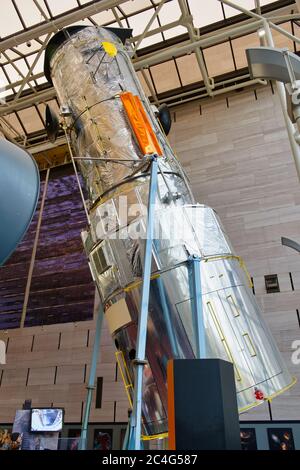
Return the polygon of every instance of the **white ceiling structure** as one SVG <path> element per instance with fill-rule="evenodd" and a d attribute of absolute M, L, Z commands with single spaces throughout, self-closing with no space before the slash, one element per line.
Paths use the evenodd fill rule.
<path fill-rule="evenodd" d="M 44 48 L 53 34 L 62 28 L 74 24 L 115 26 L 133 29 L 132 46 L 136 52 L 133 61 L 147 95 L 155 102 L 166 102 L 172 105 L 210 95 L 221 93 L 233 87 L 251 85 L 244 50 L 248 46 L 259 45 L 258 26 L 256 19 L 217 0 L 5 0 L 1 0 L 0 35 L 0 129 L 6 136 L 28 147 L 32 151 L 46 141 L 44 126 L 44 110 L 47 102 L 58 110 L 54 89 L 48 84 L 43 72 Z M 291 35 L 299 36 L 300 18 L 294 0 L 234 0 L 237 5 L 258 14 L 263 14 L 286 31 L 288 37 L 275 30 L 273 36 L 276 47 L 287 47 L 295 52 L 300 51 L 300 46 Z"/>

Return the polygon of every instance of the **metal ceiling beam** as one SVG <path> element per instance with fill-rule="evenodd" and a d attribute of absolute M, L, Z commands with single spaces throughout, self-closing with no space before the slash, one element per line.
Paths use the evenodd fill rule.
<path fill-rule="evenodd" d="M 30 147 L 30 153 L 35 154 L 59 147 L 61 145 L 66 145 L 67 142 L 65 136 L 61 137 L 60 137 L 54 142 L 56 143 L 52 143 L 48 141 L 40 144 L 34 145 Z"/>
<path fill-rule="evenodd" d="M 69 13 L 29 29 L 28 31 L 25 31 L 8 38 L 0 41 L 0 51 L 4 51 L 12 47 L 17 46 L 31 40 L 49 33 L 55 32 L 59 29 L 61 29 L 78 21 L 80 21 L 88 17 L 96 14 L 100 12 L 117 6 L 128 1 L 126 0 L 103 0 L 99 1 L 96 1 L 92 4 Z"/>
<path fill-rule="evenodd" d="M 161 0 L 158 6 L 154 10 L 154 12 L 150 19 L 145 27 L 144 31 L 136 42 L 133 51 L 133 55 L 135 56 L 137 50 L 143 40 L 148 32 L 155 19 L 157 19 L 159 13 L 161 9 L 165 3 L 165 0 Z"/>
<path fill-rule="evenodd" d="M 146 38 L 151 36 L 168 30 L 178 26 L 186 26 L 186 24 L 190 22 L 190 18 L 185 18 L 181 16 L 179 19 L 166 25 L 161 26 L 150 31 L 143 35 Z M 300 14 L 287 14 L 287 7 L 283 7 L 275 11 L 281 14 L 280 16 L 272 17 L 273 12 L 270 12 L 265 16 L 272 21 L 278 22 L 287 21 L 294 19 L 300 19 Z M 23 58 L 29 57 L 36 54 L 39 51 L 33 51 L 28 54 L 24 55 L 20 53 L 17 49 L 11 48 L 18 54 Z M 135 42 L 139 40 L 142 34 L 141 34 L 129 39 L 130 42 Z M 207 38 L 215 35 L 215 31 L 204 35 L 203 37 Z M 232 26 L 226 26 L 222 28 L 223 33 L 227 30 L 232 30 Z M 2 65 L 6 65 L 9 63 L 19 60 L 19 58 L 15 58 L 10 60 L 10 62 L 3 62 Z M 251 21 L 251 19 L 247 19 L 243 21 L 243 25 L 249 24 Z M 38 37 L 34 39 L 42 44 L 42 40 L 41 42 Z M 1 47 L 1 40 L 0 45 Z M 165 1 L 171 1 L 167 0 Z"/>
<path fill-rule="evenodd" d="M 241 25 L 225 29 L 216 34 L 208 35 L 203 36 L 193 42 L 187 42 L 183 44 L 179 44 L 153 54 L 146 55 L 134 61 L 134 66 L 136 70 L 157 64 L 168 60 L 173 57 L 181 56 L 193 52 L 198 48 L 206 48 L 223 42 L 227 40 L 242 36 L 256 31 L 264 23 L 264 19 L 258 15 L 248 22 L 245 22 Z M 271 27 L 298 44 L 300 44 L 300 39 L 297 37 L 289 33 L 272 22 L 270 25 Z M 224 2 L 230 4 L 228 2 L 224 0 Z"/>
<path fill-rule="evenodd" d="M 162 33 L 178 26 L 185 26 L 184 20 L 181 16 L 179 19 L 165 25 L 160 26 L 147 32 L 144 31 L 143 34 L 138 35 L 130 38 L 128 40 L 131 44 L 137 42 L 135 41 L 139 41 L 142 36 L 144 40 L 146 38 L 147 38 L 159 33 Z"/>
<path fill-rule="evenodd" d="M 299 44 L 300 44 L 300 39 L 286 31 L 272 22 L 271 22 L 267 16 L 265 17 L 251 11 L 241 6 L 236 4 L 230 0 L 218 0 L 220 3 L 225 4 L 241 12 L 242 13 L 247 15 L 257 20 L 263 20 L 263 22 L 268 22 L 269 26 L 270 27 L 275 30 L 284 35 L 293 41 Z"/>
<path fill-rule="evenodd" d="M 51 35 L 51 33 L 49 33 L 46 37 L 44 41 L 42 46 L 37 54 L 24 79 L 18 91 L 13 100 L 16 103 L 27 83 L 30 86 L 29 82 L 32 80 L 33 72 L 33 71 L 41 56 L 47 46 L 49 40 Z"/>
<path fill-rule="evenodd" d="M 177 57 L 194 52 L 196 48 L 202 47 L 205 48 L 225 41 L 233 37 L 249 33 L 257 30 L 258 27 L 262 24 L 262 20 L 258 20 L 226 30 L 208 37 L 204 36 L 200 39 L 193 42 L 189 41 L 184 43 L 173 46 L 153 54 L 146 55 L 134 61 L 134 66 L 136 70 L 138 70 L 143 67 L 151 66 L 168 60 L 173 57 Z"/>
<path fill-rule="evenodd" d="M 6 85 L 5 86 L 5 90 L 9 90 L 17 87 L 23 83 L 23 80 L 19 80 L 19 81 Z M 28 81 L 35 81 L 40 78 L 44 77 L 44 73 L 43 72 L 39 72 L 41 73 L 34 74 L 30 76 L 30 80 Z"/>
<path fill-rule="evenodd" d="M 22 76 L 22 80 L 25 80 L 25 77 L 22 72 L 17 66 L 14 62 L 10 61 L 10 59 L 8 55 L 7 55 L 5 51 L 2 52 L 3 55 L 10 64 L 14 69 L 21 78 Z M 32 86 L 30 82 L 28 82 L 28 84 L 34 94 L 36 93 L 36 91 L 34 87 Z"/>
<path fill-rule="evenodd" d="M 111 9 L 117 23 L 118 23 L 119 27 L 123 28 L 123 24 L 122 24 L 121 20 L 118 15 L 115 7 L 112 7 Z"/>
<path fill-rule="evenodd" d="M 195 51 L 200 47 L 204 48 L 222 42 L 231 38 L 237 37 L 257 30 L 262 21 L 255 18 L 245 21 L 244 20 L 242 25 L 231 27 L 226 27 L 218 33 L 209 33 L 194 41 L 186 41 L 158 52 L 137 58 L 134 62 L 134 66 L 137 71 L 165 61 L 175 57 L 181 56 Z M 14 111 L 20 110 L 30 106 L 35 103 L 43 102 L 54 98 L 56 94 L 53 88 L 49 88 L 49 89 L 19 98 L 16 103 L 9 101 L 0 110 L 0 116 L 6 115 Z M 100 1 L 102 10 L 104 4 L 120 3 L 120 1 L 111 1 L 104 0 Z M 281 30 L 287 37 L 291 36 L 290 34 L 283 30 Z M 16 86 L 13 83 L 9 88 Z M 86 8 L 91 8 L 91 6 L 85 8 L 85 15 L 86 13 Z M 81 13 L 83 16 L 83 9 L 81 9 Z M 149 32 L 144 36 L 148 36 Z M 298 43 L 300 40 L 296 38 Z"/>
<path fill-rule="evenodd" d="M 11 113 L 17 111 L 30 107 L 34 104 L 38 104 L 52 99 L 52 98 L 56 97 L 56 93 L 53 87 L 49 89 L 17 99 L 19 100 L 15 104 L 13 101 L 1 106 L 0 109 L 0 117 Z"/>
<path fill-rule="evenodd" d="M 155 65 L 168 60 L 174 57 L 182 56 L 193 52 L 200 47 L 208 47 L 226 40 L 229 38 L 237 37 L 241 35 L 256 31 L 262 24 L 263 20 L 259 19 L 259 20 L 254 19 L 244 24 L 226 29 L 217 34 L 204 36 L 194 42 L 188 41 L 168 48 L 164 50 L 135 59 L 133 62 L 134 67 L 136 71 Z M 30 106 L 35 103 L 39 103 L 53 98 L 57 95 L 52 87 L 48 89 L 19 99 L 16 103 L 10 102 L 0 108 L 0 116 L 6 115 L 14 111 L 20 110 Z M 282 30 L 286 36 L 290 36 L 286 31 Z"/>

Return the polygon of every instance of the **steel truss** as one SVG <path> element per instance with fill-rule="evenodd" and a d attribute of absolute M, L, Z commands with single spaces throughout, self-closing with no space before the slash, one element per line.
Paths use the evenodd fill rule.
<path fill-rule="evenodd" d="M 270 29 L 280 33 L 296 43 L 300 44 L 299 38 L 281 28 L 277 23 L 290 20 L 300 20 L 300 14 L 286 14 L 286 7 L 278 8 L 275 17 L 273 11 L 261 17 L 260 1 L 256 0 L 256 13 L 243 8 L 233 2 L 217 0 L 234 8 L 248 17 L 235 26 L 225 26 L 216 32 L 199 35 L 199 29 L 195 28 L 192 16 L 190 15 L 186 0 L 177 0 L 182 14 L 178 20 L 151 30 L 151 26 L 165 3 L 170 0 L 161 0 L 156 6 L 155 10 L 143 33 L 131 39 L 135 55 L 133 59 L 134 66 L 136 71 L 141 71 L 155 103 L 159 105 L 159 98 L 146 72 L 149 67 L 188 54 L 195 53 L 198 65 L 203 81 L 203 86 L 185 91 L 176 92 L 175 96 L 168 97 L 163 100 L 171 105 L 171 106 L 207 96 L 216 96 L 242 87 L 267 83 L 261 80 L 251 80 L 248 74 L 231 78 L 215 84 L 212 78 L 208 75 L 203 56 L 203 49 L 250 33 L 256 32 L 266 24 Z M 51 34 L 62 28 L 107 9 L 111 10 L 118 24 L 122 26 L 121 19 L 117 9 L 127 0 L 102 0 L 67 13 L 51 21 L 40 7 L 44 22 L 25 31 L 0 41 L 0 51 L 6 59 L 15 69 L 22 79 L 8 85 L 7 89 L 18 89 L 17 93 L 3 105 L 0 108 L 0 127 L 4 133 L 11 129 L 8 122 L 1 121 L 7 115 L 50 100 L 56 97 L 55 89 L 51 87 L 38 91 L 36 86 L 37 80 L 44 75 L 40 73 L 35 73 L 35 66 L 45 47 Z M 175 46 L 163 48 L 155 52 L 140 56 L 136 55 L 137 49 L 143 40 L 155 34 L 164 32 L 177 26 L 182 26 L 186 29 L 188 38 Z M 15 64 L 16 59 L 11 59 L 7 53 L 8 49 L 14 50 L 21 57 L 25 59 L 27 57 L 13 48 L 34 39 L 41 43 L 41 47 L 27 74 L 22 74 Z M 47 39 L 42 42 L 37 38 L 45 34 Z M 19 142 L 22 136 L 14 132 Z M 24 87 L 31 88 L 24 93 Z M 37 0 L 32 0 L 37 7 Z M 30 147 L 34 144 L 30 143 Z"/>

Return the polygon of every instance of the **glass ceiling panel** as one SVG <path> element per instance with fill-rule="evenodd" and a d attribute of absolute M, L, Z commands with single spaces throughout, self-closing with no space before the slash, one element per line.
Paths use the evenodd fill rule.
<path fill-rule="evenodd" d="M 10 49 L 5 51 L 5 55 L 1 55 L 1 62 L 7 63 L 7 58 L 5 56 L 12 60 L 14 59 L 18 59 L 22 56 L 19 54 L 18 54 L 12 50 Z"/>
<path fill-rule="evenodd" d="M 43 77 L 36 79 L 36 82 L 40 85 L 48 82 L 49 81 L 45 78 L 47 77 Z"/>
<path fill-rule="evenodd" d="M 39 41 L 45 42 L 47 35 L 48 34 L 46 34 L 42 36 L 39 36 L 38 40 L 39 38 Z"/>
<path fill-rule="evenodd" d="M 111 10 L 106 10 L 108 11 L 104 11 L 92 16 L 92 17 L 97 24 L 100 25 L 115 21 L 115 18 Z"/>
<path fill-rule="evenodd" d="M 11 94 L 11 90 L 6 90 L 5 87 L 5 82 L 0 79 L 0 103 L 1 107 L 2 105 L 5 101 L 7 97 Z"/>
<path fill-rule="evenodd" d="M 262 6 L 273 3 L 276 3 L 276 0 L 275 1 L 273 0 L 260 0 L 260 5 Z"/>
<path fill-rule="evenodd" d="M 16 11 L 11 1 L 12 0 L 1 0 L 1 4 L 0 27 L 0 32 L 1 38 L 10 35 L 19 30 L 23 29 L 22 24 L 19 19 Z"/>
<path fill-rule="evenodd" d="M 158 33 L 156 34 L 144 39 L 139 46 L 138 50 L 139 49 L 143 49 L 142 48 L 150 46 L 154 44 L 160 43 L 163 39 L 161 33 Z"/>
<path fill-rule="evenodd" d="M 120 5 L 121 10 L 127 15 L 127 14 L 131 14 L 137 11 L 139 11 L 145 8 L 151 7 L 153 6 L 150 0 L 136 0 L 134 1 L 130 0 Z"/>
<path fill-rule="evenodd" d="M 89 26 L 93 25 L 93 23 L 87 18 L 80 21 L 76 21 L 75 23 L 68 25 L 71 26 L 76 25 Z M 97 23 L 95 19 L 94 21 Z"/>
<path fill-rule="evenodd" d="M 128 19 L 130 25 L 133 29 L 133 36 L 136 36 L 143 33 L 145 27 L 148 23 L 152 16 L 154 12 L 154 8 L 146 11 L 139 14 L 133 16 Z M 152 24 L 149 30 L 152 30 L 160 26 L 159 25 L 157 19 L 155 19 Z"/>
<path fill-rule="evenodd" d="M 216 0 L 188 0 L 191 12 L 194 18 L 195 27 L 201 27 L 224 19 L 220 2 Z M 6 36 L 23 30 L 22 23 L 11 0 L 1 0 L 0 34 L 3 39 Z M 17 7 L 26 26 L 30 27 L 44 21 L 44 18 L 32 0 L 15 0 Z M 149 13 L 153 13 L 154 9 L 153 5 L 159 4 L 159 0 L 129 0 L 120 6 L 120 10 L 116 8 L 117 12 L 122 11 L 127 15 L 132 15 L 150 7 Z M 54 17 L 75 9 L 79 8 L 77 0 L 47 0 L 50 8 Z M 162 24 L 172 21 L 178 17 L 179 8 L 177 0 L 171 0 L 163 6 L 159 16 Z M 98 24 L 103 24 L 116 20 L 110 10 L 101 13 L 97 21 Z M 247 8 L 255 8 L 255 0 L 236 0 L 241 5 Z M 239 12 L 225 5 L 226 17 L 239 14 Z M 37 0 L 47 17 L 50 17 L 43 0 Z M 148 16 L 144 11 L 144 17 L 140 21 L 140 30 L 146 25 Z M 271 0 L 260 0 L 261 6 L 275 2 Z M 83 6 L 91 2 L 91 0 L 83 0 L 79 3 Z"/>
<path fill-rule="evenodd" d="M 255 1 L 253 0 L 235 0 L 235 3 L 249 10 L 253 10 L 255 7 Z M 229 5 L 224 5 L 225 17 L 227 18 L 240 14 L 240 13 L 238 10 L 228 6 Z"/>
<path fill-rule="evenodd" d="M 161 25 L 166 25 L 172 22 L 179 20 L 181 15 L 181 11 L 177 0 L 170 1 L 172 2 L 164 4 L 158 16 L 160 21 Z M 167 39 L 183 34 L 187 32 L 186 28 L 180 25 L 174 28 L 164 31 L 164 37 Z"/>
<path fill-rule="evenodd" d="M 7 82 L 6 76 L 5 75 L 1 67 L 0 72 L 0 88 L 4 88 L 2 87 L 6 86 Z"/>
<path fill-rule="evenodd" d="M 190 8 L 191 14 L 193 15 L 194 23 L 194 27 L 202 27 L 209 24 L 219 21 L 223 20 L 224 18 L 220 2 L 216 0 L 188 0 Z"/>
<path fill-rule="evenodd" d="M 26 27 L 29 27 L 39 23 L 45 20 L 35 4 L 34 4 L 33 0 L 15 0 L 17 6 L 24 21 L 26 25 Z M 46 13 L 49 18 L 49 16 L 44 4 L 41 4 L 41 7 L 45 13 Z"/>
<path fill-rule="evenodd" d="M 110 28 L 111 27 L 118 28 L 120 27 L 118 23 L 116 22 L 112 23 L 109 23 Z M 126 24 L 125 20 L 121 20 L 121 22 L 124 28 L 127 28 L 127 24 Z"/>
<path fill-rule="evenodd" d="M 164 25 L 170 23 L 179 19 L 181 15 L 181 11 L 177 1 L 173 0 L 173 1 L 164 4 L 159 13 L 159 17 L 162 25 Z"/>
<path fill-rule="evenodd" d="M 28 67 L 24 59 L 21 59 L 14 62 L 14 66 L 10 64 L 3 66 L 11 82 L 15 82 L 20 80 L 24 77 L 21 77 L 25 75 L 28 73 Z"/>
<path fill-rule="evenodd" d="M 177 26 L 177 27 L 172 28 L 166 31 L 164 31 L 164 37 L 167 39 L 181 35 L 186 33 L 187 31 L 185 27 L 181 26 Z"/>
<path fill-rule="evenodd" d="M 256 0 L 234 0 L 236 4 L 240 5 L 240 6 L 249 10 L 253 10 L 256 8 L 255 1 Z M 241 13 L 237 10 L 226 5 L 224 5 L 225 14 L 226 18 L 228 18 L 239 14 Z M 275 1 L 273 0 L 260 0 L 260 6 L 263 7 L 263 6 L 268 4 L 275 3 Z"/>
<path fill-rule="evenodd" d="M 39 58 L 37 62 L 34 67 L 33 72 L 35 74 L 43 72 L 44 68 L 44 58 L 43 53 Z M 30 67 L 36 59 L 37 54 L 33 54 L 35 55 L 32 55 L 27 58 Z"/>
<path fill-rule="evenodd" d="M 75 8 L 78 8 L 78 4 L 76 0 L 47 0 L 47 2 L 51 11 L 54 17 L 55 16 L 56 16 L 63 13 Z"/>
<path fill-rule="evenodd" d="M 129 23 L 131 28 L 133 28 L 133 36 L 136 36 L 142 34 L 146 26 L 153 15 L 154 9 L 146 11 L 128 18 Z M 154 44 L 163 40 L 162 34 L 157 34 L 146 38 L 140 43 L 139 49 Z M 149 29 L 150 31 L 159 27 L 158 19 L 156 18 Z"/>

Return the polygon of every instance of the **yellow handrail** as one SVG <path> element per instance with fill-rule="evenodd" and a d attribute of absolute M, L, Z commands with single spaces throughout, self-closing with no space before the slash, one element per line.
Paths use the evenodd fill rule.
<path fill-rule="evenodd" d="M 133 385 L 130 379 L 130 376 L 128 368 L 126 362 L 124 358 L 124 355 L 122 351 L 116 351 L 115 354 L 119 370 L 120 371 L 123 382 L 129 403 L 131 408 L 133 407 L 132 398 L 131 399 L 130 388 L 133 392 Z"/>
<path fill-rule="evenodd" d="M 247 269 L 244 261 L 242 257 L 235 255 L 214 255 L 216 256 L 211 256 L 203 258 L 203 261 L 207 262 L 208 261 L 212 261 L 220 259 L 234 259 L 238 261 L 241 267 L 244 271 L 249 283 L 249 287 L 253 289 L 253 285 L 251 277 Z"/>
<path fill-rule="evenodd" d="M 163 439 L 168 437 L 168 432 L 163 432 L 165 433 L 162 433 L 154 435 L 142 435 L 141 438 L 142 440 L 147 441 L 159 439 Z"/>

